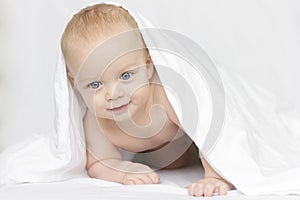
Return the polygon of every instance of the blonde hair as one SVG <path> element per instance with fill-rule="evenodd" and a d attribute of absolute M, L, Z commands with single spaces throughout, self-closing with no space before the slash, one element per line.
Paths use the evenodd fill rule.
<path fill-rule="evenodd" d="M 67 25 L 63 33 L 61 40 L 61 49 L 65 59 L 68 51 L 73 45 L 91 42 L 107 31 L 109 31 L 111 26 L 116 24 L 120 25 L 124 25 L 135 29 L 138 27 L 136 22 L 129 12 L 120 6 L 111 5 L 109 4 L 102 3 L 86 7 L 73 16 Z"/>

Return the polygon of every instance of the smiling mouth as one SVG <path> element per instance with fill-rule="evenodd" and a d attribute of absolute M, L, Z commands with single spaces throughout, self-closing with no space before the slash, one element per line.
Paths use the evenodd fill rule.
<path fill-rule="evenodd" d="M 128 103 L 121 106 L 107 109 L 108 110 L 114 112 L 120 112 L 125 110 L 131 102 Z"/>

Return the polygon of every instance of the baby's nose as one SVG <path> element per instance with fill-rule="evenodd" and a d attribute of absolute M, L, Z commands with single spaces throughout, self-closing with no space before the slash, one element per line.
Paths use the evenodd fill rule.
<path fill-rule="evenodd" d="M 123 89 L 119 87 L 115 87 L 113 88 L 107 88 L 105 95 L 106 102 L 107 101 L 113 100 L 123 97 L 125 93 Z"/>

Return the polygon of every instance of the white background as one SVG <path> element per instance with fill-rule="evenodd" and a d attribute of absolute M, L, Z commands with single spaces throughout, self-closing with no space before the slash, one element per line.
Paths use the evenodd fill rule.
<path fill-rule="evenodd" d="M 228 0 L 224 1 L 218 0 L 165 0 L 161 1 L 155 0 L 124 0 L 119 2 L 138 11 L 160 28 L 165 28 L 177 31 L 188 36 L 201 45 L 219 66 L 238 73 L 245 79 L 262 85 L 297 108 L 300 113 L 300 61 L 299 57 L 300 51 L 300 0 Z M 7 146 L 25 138 L 34 133 L 45 133 L 53 128 L 54 106 L 54 99 L 53 82 L 56 57 L 60 36 L 70 16 L 88 3 L 99 2 L 97 1 L 75 0 L 70 1 L 64 0 L 0 0 L 0 7 L 0 152 Z"/>

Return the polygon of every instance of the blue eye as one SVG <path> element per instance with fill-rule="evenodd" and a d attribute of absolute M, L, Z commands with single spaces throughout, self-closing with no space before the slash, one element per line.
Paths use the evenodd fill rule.
<path fill-rule="evenodd" d="M 127 80 L 131 78 L 132 74 L 131 72 L 125 72 L 119 77 L 123 80 Z"/>
<path fill-rule="evenodd" d="M 87 86 L 90 87 L 93 89 L 96 89 L 100 87 L 102 84 L 102 83 L 98 81 L 95 81 L 91 83 Z"/>

